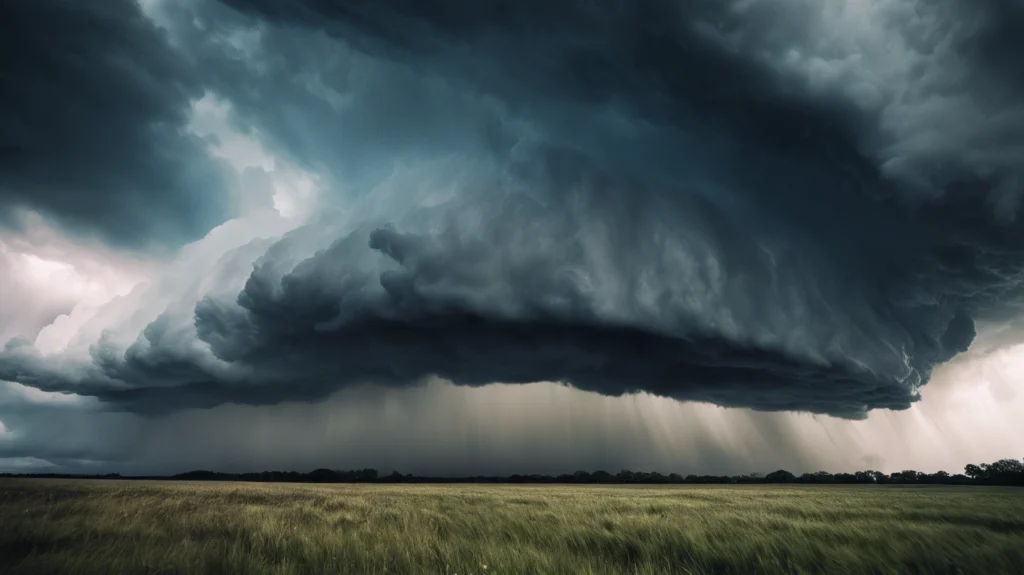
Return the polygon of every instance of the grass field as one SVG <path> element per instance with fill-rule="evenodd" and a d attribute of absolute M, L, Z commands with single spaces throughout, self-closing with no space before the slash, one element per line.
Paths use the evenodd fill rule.
<path fill-rule="evenodd" d="M 0 479 L 0 572 L 33 574 L 264 573 L 439 574 L 548 573 L 552 574 L 673 573 L 1024 573 L 1024 490 L 1012 488 L 863 486 L 835 487 L 710 486 L 633 487 L 617 486 L 403 485 L 182 483 Z"/>

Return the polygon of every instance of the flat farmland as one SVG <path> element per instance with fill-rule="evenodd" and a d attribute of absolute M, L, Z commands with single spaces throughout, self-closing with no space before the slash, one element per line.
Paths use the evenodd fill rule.
<path fill-rule="evenodd" d="M 316 573 L 387 574 L 510 574 L 927 573 L 1024 573 L 1024 488 L 859 486 L 566 486 L 478 485 L 286 484 L 0 479 L 0 572 L 18 574 L 312 574 Z"/>

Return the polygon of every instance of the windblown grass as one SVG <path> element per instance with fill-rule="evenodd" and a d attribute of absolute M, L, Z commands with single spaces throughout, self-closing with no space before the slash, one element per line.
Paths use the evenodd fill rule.
<path fill-rule="evenodd" d="M 1015 488 L 838 486 L 673 486 L 669 487 L 460 485 L 318 485 L 45 480 L 0 480 L 0 572 L 22 574 L 132 574 L 161 573 L 264 574 L 346 573 L 355 574 L 501 574 L 822 573 L 1024 573 L 1024 490 Z"/>

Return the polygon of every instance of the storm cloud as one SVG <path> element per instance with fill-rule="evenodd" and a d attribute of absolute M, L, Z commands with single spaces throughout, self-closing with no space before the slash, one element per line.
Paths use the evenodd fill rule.
<path fill-rule="evenodd" d="M 325 178 L 328 192 L 316 215 L 295 231 L 235 242 L 186 290 L 163 289 L 156 305 L 141 290 L 133 301 L 146 308 L 126 323 L 94 325 L 58 356 L 41 352 L 29 339 L 11 340 L 0 354 L 0 378 L 45 390 L 94 396 L 114 408 L 150 413 L 231 403 L 263 404 L 320 399 L 355 383 L 406 386 L 437 376 L 462 386 L 553 381 L 611 396 L 639 392 L 724 406 L 862 417 L 872 409 L 905 409 L 918 399 L 933 370 L 969 348 L 979 328 L 1019 315 L 1024 264 L 1024 226 L 1017 215 L 1024 186 L 1024 85 L 1005 53 L 1016 41 L 1005 24 L 1021 17 L 1018 2 L 890 1 L 867 5 L 796 0 L 741 2 L 498 2 L 476 5 L 444 0 L 358 2 L 227 0 L 163 4 L 166 32 L 200 86 L 231 103 L 236 123 L 250 127 L 272 151 Z"/>
<path fill-rule="evenodd" d="M 228 177 L 222 165 L 208 156 L 205 142 L 186 131 L 190 102 L 203 96 L 203 88 L 190 64 L 169 46 L 164 33 L 145 17 L 135 0 L 115 0 L 99 3 L 64 0 L 45 0 L 28 2 L 4 2 L 0 8 L 0 66 L 4 71 L 0 84 L 0 222 L 14 228 L 25 227 L 23 211 L 35 211 L 79 233 L 96 236 L 136 248 L 193 241 L 232 215 Z"/>

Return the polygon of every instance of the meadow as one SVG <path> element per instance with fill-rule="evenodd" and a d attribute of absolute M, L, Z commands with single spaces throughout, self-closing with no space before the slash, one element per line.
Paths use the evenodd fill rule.
<path fill-rule="evenodd" d="M 623 486 L 284 484 L 0 479 L 0 574 L 309 574 L 318 573 L 448 575 L 498 574 L 909 573 L 1024 573 L 1024 489 L 968 486 Z"/>

